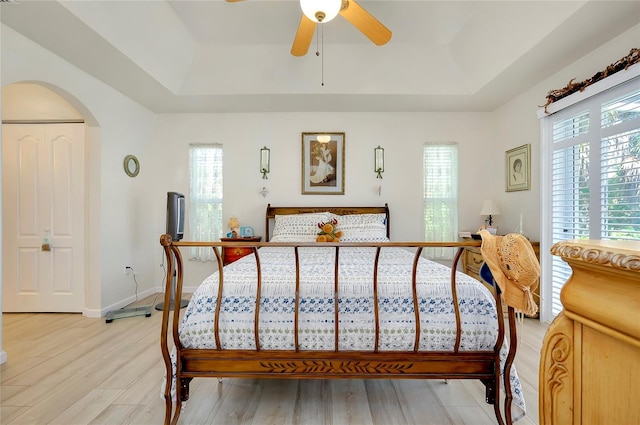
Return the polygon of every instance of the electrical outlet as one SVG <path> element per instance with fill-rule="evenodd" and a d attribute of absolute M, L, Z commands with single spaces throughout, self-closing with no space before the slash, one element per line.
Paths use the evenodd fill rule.
<path fill-rule="evenodd" d="M 128 273 L 133 270 L 132 269 L 130 266 L 124 265 L 123 268 L 123 274 L 125 275 L 130 274 Z"/>

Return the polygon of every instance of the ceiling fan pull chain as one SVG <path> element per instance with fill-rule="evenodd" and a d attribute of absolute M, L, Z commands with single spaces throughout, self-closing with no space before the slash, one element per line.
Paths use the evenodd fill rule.
<path fill-rule="evenodd" d="M 316 56 L 321 58 L 321 86 L 324 86 L 324 26 L 321 21 L 316 27 Z"/>
<path fill-rule="evenodd" d="M 321 29 L 321 86 L 324 86 L 324 25 L 320 23 Z"/>

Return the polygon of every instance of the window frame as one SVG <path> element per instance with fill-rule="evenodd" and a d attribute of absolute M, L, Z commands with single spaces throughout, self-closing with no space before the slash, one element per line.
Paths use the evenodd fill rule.
<path fill-rule="evenodd" d="M 588 93 L 580 92 L 563 99 L 564 106 L 551 108 L 548 114 L 541 114 L 541 168 L 541 264 L 542 268 L 541 283 L 541 321 L 550 322 L 560 307 L 559 286 L 553 282 L 554 270 L 568 277 L 571 271 L 565 263 L 550 254 L 551 246 L 558 240 L 554 240 L 553 217 L 554 200 L 553 189 L 554 153 L 571 146 L 577 146 L 579 142 L 587 143 L 589 149 L 588 160 L 590 165 L 588 169 L 589 212 L 588 239 L 598 239 L 602 237 L 602 169 L 602 144 L 604 139 L 613 135 L 619 135 L 633 126 L 633 130 L 639 129 L 638 119 L 612 126 L 603 126 L 601 119 L 603 106 L 613 100 L 635 91 L 640 84 L 640 67 L 636 66 L 629 73 L 622 71 L 613 75 L 615 79 L 601 81 L 602 85 L 595 87 Z M 569 139 L 553 143 L 553 128 L 554 124 L 578 115 L 579 111 L 587 111 L 589 123 L 587 132 L 576 137 L 572 141 Z"/>

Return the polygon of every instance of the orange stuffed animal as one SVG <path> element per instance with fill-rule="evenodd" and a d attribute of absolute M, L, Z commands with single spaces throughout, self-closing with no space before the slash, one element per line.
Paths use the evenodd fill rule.
<path fill-rule="evenodd" d="M 318 223 L 318 227 L 322 230 L 318 234 L 316 241 L 319 242 L 339 242 L 342 235 L 342 231 L 336 231 L 335 228 L 338 222 L 334 217 L 330 222 L 324 223 L 325 222 Z"/>

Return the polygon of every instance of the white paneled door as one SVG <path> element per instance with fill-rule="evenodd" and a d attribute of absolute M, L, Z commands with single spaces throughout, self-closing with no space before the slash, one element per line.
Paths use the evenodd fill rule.
<path fill-rule="evenodd" d="M 3 268 L 2 299 L 4 312 L 82 312 L 84 305 L 84 224 L 85 220 L 84 181 L 84 124 L 7 124 L 2 126 L 3 210 Z"/>

